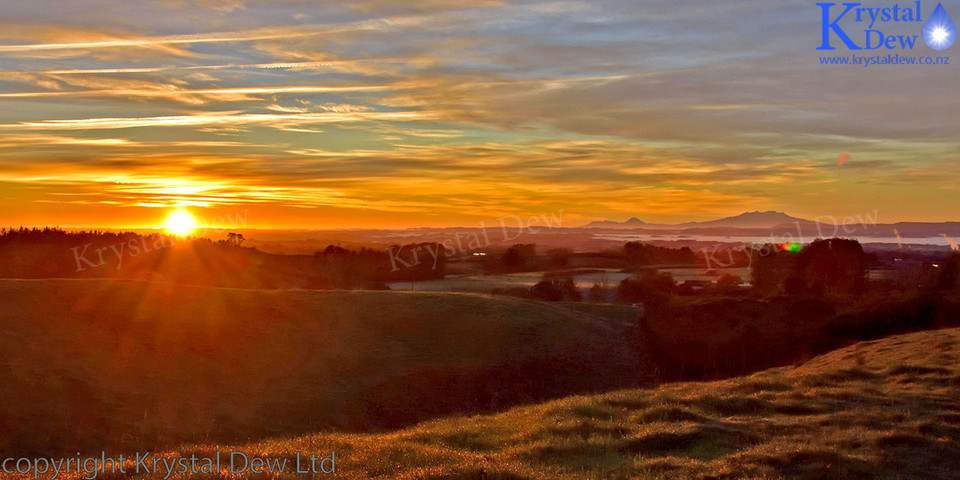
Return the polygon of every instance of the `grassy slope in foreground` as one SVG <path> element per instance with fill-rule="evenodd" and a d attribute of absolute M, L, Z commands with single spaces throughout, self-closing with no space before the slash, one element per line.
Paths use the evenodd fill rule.
<path fill-rule="evenodd" d="M 337 478 L 524 479 L 649 478 L 746 478 L 957 479 L 960 472 L 960 328 L 909 334 L 860 344 L 823 355 L 799 367 L 774 369 L 741 378 L 707 383 L 678 383 L 651 390 L 629 390 L 594 396 L 575 396 L 530 407 L 518 407 L 502 414 L 438 420 L 393 433 L 361 435 L 323 434 L 247 445 L 238 448 L 255 455 L 289 456 L 297 452 L 328 454 L 331 449 L 338 453 Z M 232 446 L 184 447 L 171 455 L 211 455 L 215 450 L 230 451 Z"/>
<path fill-rule="evenodd" d="M 444 414 L 481 411 L 581 392 L 593 392 L 625 387 L 639 361 L 615 323 L 539 302 L 468 294 L 380 292 L 242 290 L 114 280 L 0 280 L 0 452 L 36 455 L 175 446 L 187 442 L 240 442 L 333 429 L 355 431 L 399 428 Z"/>

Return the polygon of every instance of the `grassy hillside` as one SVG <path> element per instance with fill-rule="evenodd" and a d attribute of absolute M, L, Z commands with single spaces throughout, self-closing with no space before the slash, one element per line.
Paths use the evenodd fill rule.
<path fill-rule="evenodd" d="M 272 291 L 214 288 L 115 280 L 0 280 L 0 452 L 33 454 L 151 447 L 189 442 L 243 442 L 265 437 L 328 430 L 368 431 L 396 428 L 445 414 L 485 411 L 575 393 L 629 386 L 638 376 L 639 356 L 626 344 L 619 319 L 576 313 L 561 306 L 471 294 L 325 291 Z"/>
<path fill-rule="evenodd" d="M 816 356 L 859 341 L 870 340 L 911 332 L 960 326 L 960 292 L 939 292 L 935 294 L 898 294 L 886 292 L 881 294 L 868 294 L 855 298 L 833 299 L 818 297 L 797 297 L 785 296 L 770 298 L 704 297 L 674 297 L 668 306 L 649 315 L 641 327 L 645 350 L 660 368 L 662 380 L 710 380 L 742 375 L 773 367 L 800 363 Z"/>
<path fill-rule="evenodd" d="M 594 396 L 575 396 L 534 406 L 515 408 L 504 413 L 433 421 L 389 434 L 320 434 L 237 447 L 251 455 L 289 458 L 297 452 L 325 455 L 337 451 L 337 478 L 462 479 L 548 479 L 637 478 L 702 479 L 737 478 L 872 479 L 956 479 L 960 471 L 960 329 L 915 333 L 862 343 L 821 356 L 797 368 L 779 368 L 736 379 L 706 383 L 678 383 L 651 390 L 621 391 Z M 168 455 L 212 455 L 215 450 L 230 451 L 234 446 L 185 447 Z"/>

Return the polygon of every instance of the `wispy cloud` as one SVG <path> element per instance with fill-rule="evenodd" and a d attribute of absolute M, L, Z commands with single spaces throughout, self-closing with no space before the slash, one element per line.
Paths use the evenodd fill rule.
<path fill-rule="evenodd" d="M 156 36 L 129 36 L 123 37 L 100 34 L 90 35 L 104 39 L 83 41 L 0 45 L 0 53 L 19 53 L 61 50 L 80 50 L 87 51 L 97 49 L 113 49 L 125 47 L 153 48 L 166 45 L 188 45 L 210 43 L 229 43 L 319 35 L 332 32 L 331 30 L 304 28 L 283 29 L 265 28 L 246 31 L 218 32 L 199 34 Z"/>
<path fill-rule="evenodd" d="M 187 89 L 168 84 L 168 85 L 151 85 L 147 88 L 126 88 L 33 92 L 0 93 L 0 99 L 90 98 L 95 97 L 108 98 L 112 97 L 134 99 L 166 100 L 192 104 L 203 104 L 211 102 L 237 102 L 254 99 L 265 96 L 284 94 L 295 94 L 338 93 L 343 94 L 367 92 L 382 92 L 402 90 L 404 86 L 378 85 L 315 86 L 238 87 L 234 88 Z"/>
<path fill-rule="evenodd" d="M 187 201 L 208 208 L 233 202 L 259 206 L 269 217 L 296 209 L 300 219 L 347 218 L 389 219 L 388 212 L 402 212 L 410 224 L 560 208 L 584 218 L 639 215 L 655 221 L 768 208 L 823 214 L 839 209 L 884 209 L 908 217 L 948 217 L 958 200 L 960 146 L 954 120 L 960 105 L 949 69 L 860 71 L 820 68 L 811 45 L 819 31 L 817 7 L 800 2 L 695 2 L 683 5 L 664 0 L 627 4 L 611 1 L 458 2 L 453 0 L 328 2 L 301 0 L 183 0 L 71 2 L 36 0 L 0 9 L 0 175 L 5 180 L 0 212 L 27 202 L 43 202 L 37 211 L 57 217 L 59 201 L 122 217 L 124 204 L 149 208 Z M 839 169 L 836 161 L 841 152 L 850 157 Z"/>
<path fill-rule="evenodd" d="M 128 118 L 90 118 L 71 120 L 50 120 L 0 125 L 0 130 L 89 130 L 137 128 L 142 127 L 191 127 L 245 125 L 259 125 L 275 127 L 297 125 L 369 121 L 425 121 L 435 119 L 428 114 L 416 112 L 368 112 L 293 114 L 245 114 L 233 112 L 219 112 L 206 114 L 154 117 Z"/>

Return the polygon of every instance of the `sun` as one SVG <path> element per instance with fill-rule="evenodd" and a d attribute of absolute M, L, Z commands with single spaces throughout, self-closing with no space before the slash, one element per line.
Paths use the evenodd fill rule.
<path fill-rule="evenodd" d="M 195 217 L 188 211 L 181 208 L 177 208 L 169 213 L 164 222 L 164 228 L 167 233 L 179 236 L 187 236 L 194 232 L 198 225 Z"/>

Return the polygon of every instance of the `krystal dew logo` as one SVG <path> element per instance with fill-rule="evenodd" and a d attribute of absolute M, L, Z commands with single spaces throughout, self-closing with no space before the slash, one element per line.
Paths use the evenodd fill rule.
<path fill-rule="evenodd" d="M 817 50 L 836 50 L 832 40 L 837 39 L 849 50 L 860 51 L 864 50 L 911 51 L 916 47 L 920 35 L 929 48 L 940 51 L 950 48 L 956 40 L 956 27 L 942 4 L 938 4 L 928 18 L 924 21 L 921 2 L 917 0 L 914 6 L 902 6 L 898 4 L 876 7 L 865 7 L 860 3 L 817 3 L 821 10 L 822 18 L 822 40 Z M 922 24 L 919 34 L 912 34 Z M 824 62 L 821 58 L 821 63 L 849 63 L 847 62 Z"/>

